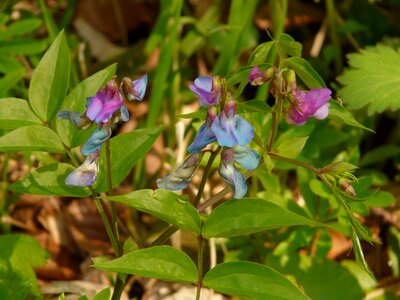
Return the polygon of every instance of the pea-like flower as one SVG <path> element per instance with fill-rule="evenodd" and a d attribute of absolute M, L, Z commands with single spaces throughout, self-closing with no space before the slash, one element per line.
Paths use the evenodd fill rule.
<path fill-rule="evenodd" d="M 309 117 L 313 117 L 317 119 L 323 119 L 327 117 L 329 113 L 329 104 L 328 102 L 331 97 L 331 90 L 327 88 L 318 88 L 309 90 L 308 92 L 301 92 L 297 89 L 293 89 L 292 93 L 294 100 L 293 102 L 286 112 L 286 121 L 291 124 L 296 124 L 294 125 L 300 126 L 306 123 Z"/>
<path fill-rule="evenodd" d="M 80 129 L 85 129 L 90 127 L 93 123 L 97 123 L 97 128 L 86 142 L 81 149 L 81 153 L 87 157 L 84 163 L 73 172 L 66 177 L 66 184 L 74 186 L 89 186 L 93 184 L 96 178 L 98 170 L 98 157 L 103 143 L 109 139 L 112 133 L 111 126 L 120 120 L 124 121 L 128 121 L 129 117 L 129 113 L 124 103 L 122 92 L 127 100 L 143 100 L 147 83 L 147 74 L 139 79 L 133 81 L 125 77 L 119 89 L 115 79 L 108 81 L 105 87 L 100 89 L 93 97 L 87 98 L 86 111 L 81 116 L 76 112 L 64 110 L 58 112 L 58 118 L 69 120 L 76 127 Z"/>
<path fill-rule="evenodd" d="M 254 131 L 252 126 L 243 118 L 236 114 L 236 105 L 233 100 L 229 100 L 225 105 L 223 110 L 214 121 L 211 126 L 211 128 L 215 135 L 218 143 L 221 146 L 232 147 L 238 144 L 241 145 L 246 145 L 253 139 L 254 135 Z"/>
<path fill-rule="evenodd" d="M 201 76 L 195 79 L 194 84 L 190 85 L 190 89 L 199 97 L 200 106 L 204 107 L 217 105 L 221 100 L 222 92 L 224 88 L 224 80 L 219 76 Z"/>

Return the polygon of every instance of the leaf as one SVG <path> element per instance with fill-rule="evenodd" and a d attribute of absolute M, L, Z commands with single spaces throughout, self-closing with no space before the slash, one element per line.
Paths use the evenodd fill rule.
<path fill-rule="evenodd" d="M 271 49 L 274 44 L 274 41 L 270 41 L 261 44 L 256 47 L 256 48 L 251 54 L 248 61 L 248 66 L 254 66 L 259 65 L 265 63 L 269 53 Z"/>
<path fill-rule="evenodd" d="M 92 193 L 87 189 L 65 185 L 65 179 L 74 169 L 74 167 L 65 163 L 53 163 L 40 168 L 34 171 L 19 181 L 11 185 L 9 189 L 16 192 L 41 195 L 55 195 L 69 197 L 84 197 L 88 196 Z"/>
<path fill-rule="evenodd" d="M 5 235 L 0 235 L 0 295 L 4 293 L 3 287 L 9 296 L 10 297 L 2 297 L 2 299 L 19 299 L 34 298 L 39 298 L 40 293 L 33 267 L 41 266 L 45 264 L 48 256 L 36 240 L 29 236 L 20 234 L 7 234 Z M 30 297 L 17 298 L 17 295 L 30 295 Z"/>
<path fill-rule="evenodd" d="M 34 111 L 43 121 L 47 121 L 51 120 L 59 109 L 64 99 L 69 85 L 70 71 L 70 57 L 69 50 L 63 30 L 57 37 L 42 58 L 35 70 L 33 74 L 29 89 L 29 98 L 31 106 Z"/>
<path fill-rule="evenodd" d="M 107 261 L 96 259 L 94 261 L 94 267 L 104 270 L 135 275 L 169 281 L 187 283 L 195 283 L 197 280 L 197 270 L 195 264 L 188 255 L 181 251 L 169 246 L 156 246 L 128 253 L 119 258 L 113 260 Z"/>
<path fill-rule="evenodd" d="M 366 155 L 362 158 L 360 162 L 360 166 L 365 166 L 380 162 L 397 155 L 400 153 L 400 147 L 394 146 L 396 145 L 391 145 L 387 144 L 387 145 L 380 146 L 366 153 Z"/>
<path fill-rule="evenodd" d="M 15 98 L 2 98 L 0 101 L 0 129 L 14 129 L 16 128 L 34 124 L 41 124 L 40 119 L 34 114 L 29 106 L 29 104 L 26 100 Z"/>
<path fill-rule="evenodd" d="M 285 209 L 273 203 L 261 199 L 251 198 L 239 199 L 235 199 L 225 202 L 212 211 L 203 226 L 202 235 L 207 238 L 216 237 L 227 237 L 236 236 L 244 234 L 248 234 L 281 227 L 299 225 L 322 225 L 317 222 Z"/>
<path fill-rule="evenodd" d="M 146 189 L 132 192 L 124 195 L 108 197 L 104 199 L 117 202 L 147 213 L 176 226 L 179 228 L 190 230 L 198 234 L 200 233 L 200 216 L 196 210 L 187 200 L 173 192 L 161 189 L 155 190 Z"/>
<path fill-rule="evenodd" d="M 56 134 L 56 133 L 47 127 L 39 125 L 31 125 L 16 129 L 6 134 L 0 138 L 0 152 L 28 151 L 43 151 L 51 153 L 64 153 L 65 151 L 64 147 L 60 139 Z"/>
<path fill-rule="evenodd" d="M 372 129 L 370 129 L 359 123 L 347 109 L 340 105 L 335 101 L 330 99 L 329 104 L 330 102 L 329 113 L 329 118 L 336 119 L 341 121 L 348 125 L 364 129 L 369 131 L 374 132 Z"/>
<path fill-rule="evenodd" d="M 385 110 L 390 110 L 394 111 L 400 109 L 400 52 L 395 50 L 390 47 L 382 45 L 379 45 L 362 50 L 357 53 L 348 54 L 348 62 L 350 67 L 346 69 L 342 75 L 338 77 L 338 81 L 344 86 L 338 92 L 343 101 L 348 104 L 348 109 L 358 109 L 368 107 L 368 114 L 370 115 L 383 112 Z"/>
<path fill-rule="evenodd" d="M 111 291 L 110 288 L 106 288 L 102 290 L 94 296 L 92 300 L 110 300 L 111 295 Z"/>
<path fill-rule="evenodd" d="M 275 152 L 280 155 L 289 158 L 296 158 L 302 151 L 307 141 L 308 137 L 300 137 L 298 138 L 286 139 L 281 142 L 274 151 Z"/>
<path fill-rule="evenodd" d="M 154 142 L 164 129 L 163 125 L 137 130 L 116 136 L 110 140 L 111 156 L 111 163 L 112 185 L 114 189 L 129 173 L 138 160 L 142 158 L 151 148 Z M 106 151 L 102 151 L 100 161 L 100 173 L 96 182 L 96 186 L 95 190 L 98 192 L 103 192 L 108 191 L 106 175 Z"/>
<path fill-rule="evenodd" d="M 279 34 L 275 42 L 278 46 L 280 48 L 287 54 L 294 57 L 300 57 L 302 52 L 302 44 L 298 42 L 297 42 L 289 35 L 284 33 L 280 33 L 282 34 Z"/>
<path fill-rule="evenodd" d="M 301 300 L 306 299 L 310 300 L 310 298 L 301 292 L 295 285 L 282 275 L 276 271 L 266 266 L 251 262 L 238 261 L 240 262 L 229 262 L 220 264 L 213 268 L 204 276 L 203 285 L 213 289 L 218 292 L 230 295 L 236 295 L 250 297 L 255 299 L 259 299 L 294 300 L 292 299 Z"/>
<path fill-rule="evenodd" d="M 293 69 L 298 77 L 305 83 L 307 87 L 311 89 L 313 88 L 317 88 L 326 87 L 326 86 L 323 80 L 319 75 L 306 60 L 300 57 L 290 57 L 285 60 L 285 65 Z"/>
<path fill-rule="evenodd" d="M 83 114 L 86 108 L 86 98 L 89 97 L 94 96 L 103 84 L 115 74 L 116 70 L 116 64 L 112 64 L 106 68 L 92 75 L 81 82 L 66 96 L 65 100 L 62 104 L 60 110 L 68 110 Z M 57 118 L 56 121 L 56 129 L 65 145 L 72 148 L 81 145 L 84 141 L 88 139 L 92 131 L 88 130 L 81 130 L 74 127 L 69 120 L 64 120 Z"/>

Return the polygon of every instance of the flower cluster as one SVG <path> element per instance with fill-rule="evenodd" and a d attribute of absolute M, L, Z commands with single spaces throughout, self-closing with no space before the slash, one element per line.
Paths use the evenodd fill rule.
<path fill-rule="evenodd" d="M 208 76 L 199 76 L 189 88 L 199 97 L 200 106 L 207 107 L 207 111 L 206 120 L 201 126 L 193 142 L 189 145 L 188 150 L 191 154 L 182 165 L 166 177 L 157 180 L 158 187 L 173 190 L 180 190 L 186 188 L 190 182 L 192 176 L 202 157 L 201 152 L 207 145 L 216 141 L 222 147 L 221 162 L 218 170 L 222 179 L 229 184 L 234 192 L 234 198 L 242 198 L 247 193 L 247 187 L 244 176 L 235 166 L 235 161 L 243 168 L 247 170 L 253 170 L 258 166 L 259 160 L 259 155 L 253 150 L 246 146 L 253 139 L 254 133 L 253 127 L 243 118 L 236 113 L 236 104 L 231 95 L 226 89 L 224 78 L 217 76 L 212 77 Z"/>
<path fill-rule="evenodd" d="M 256 65 L 249 74 L 249 82 L 253 85 L 260 85 L 272 80 L 272 89 L 273 93 L 281 93 L 285 98 L 289 100 L 284 112 L 287 123 L 300 126 L 306 123 L 309 117 L 313 117 L 317 119 L 323 119 L 327 117 L 329 112 L 329 104 L 328 102 L 331 98 L 331 90 L 327 88 L 318 88 L 312 89 L 307 92 L 299 90 L 296 81 L 296 76 L 293 70 L 285 70 L 277 75 L 277 69 L 273 67 L 263 71 L 260 71 Z"/>
<path fill-rule="evenodd" d="M 107 82 L 106 86 L 102 88 L 92 97 L 87 98 L 86 111 L 81 115 L 76 112 L 65 110 L 57 112 L 59 118 L 68 120 L 76 127 L 80 129 L 85 129 L 90 128 L 94 122 L 97 127 L 91 136 L 81 148 L 81 153 L 87 157 L 84 163 L 67 176 L 65 181 L 67 185 L 76 186 L 91 186 L 95 181 L 99 170 L 98 163 L 98 159 L 102 145 L 105 142 L 110 138 L 112 132 L 111 127 L 120 120 L 126 122 L 129 118 L 128 110 L 124 103 L 124 97 L 130 101 L 135 100 L 142 101 L 146 90 L 147 82 L 147 74 L 139 79 L 133 81 L 125 76 L 119 88 L 115 78 Z"/>

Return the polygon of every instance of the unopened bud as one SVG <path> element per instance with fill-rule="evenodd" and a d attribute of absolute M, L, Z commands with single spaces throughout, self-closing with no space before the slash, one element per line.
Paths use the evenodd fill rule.
<path fill-rule="evenodd" d="M 356 193 L 353 187 L 350 183 L 343 179 L 339 179 L 339 186 L 348 194 L 354 197 L 356 196 Z"/>

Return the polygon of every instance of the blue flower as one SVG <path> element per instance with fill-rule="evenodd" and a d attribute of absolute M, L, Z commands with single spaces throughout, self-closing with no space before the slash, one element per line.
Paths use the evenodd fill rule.
<path fill-rule="evenodd" d="M 157 180 L 157 187 L 172 190 L 181 190 L 187 188 L 190 182 L 194 172 L 202 158 L 202 153 L 193 153 L 174 171 L 165 177 Z"/>
<path fill-rule="evenodd" d="M 98 152 L 88 156 L 82 165 L 77 168 L 72 172 L 68 175 L 65 181 L 66 184 L 72 186 L 78 186 L 83 187 L 92 185 L 95 181 L 99 170 L 98 165 L 97 156 L 98 158 Z"/>
<path fill-rule="evenodd" d="M 81 149 L 81 153 L 86 156 L 96 152 L 100 151 L 101 147 L 104 142 L 108 140 L 111 135 L 111 130 L 108 126 L 104 126 L 101 128 L 96 128 L 96 129 L 90 137 L 82 147 Z"/>
<path fill-rule="evenodd" d="M 253 127 L 243 118 L 236 114 L 236 105 L 233 100 L 229 100 L 225 105 L 224 109 L 214 121 L 211 126 L 211 128 L 215 135 L 218 143 L 221 146 L 232 147 L 238 144 L 241 145 L 246 145 L 253 139 L 254 133 Z"/>
<path fill-rule="evenodd" d="M 244 177 L 240 171 L 235 167 L 234 162 L 234 154 L 233 150 L 229 148 L 225 148 L 221 155 L 221 160 L 218 171 L 221 177 L 225 182 L 229 184 L 234 192 L 234 198 L 240 199 L 246 194 L 247 190 L 247 185 Z"/>

